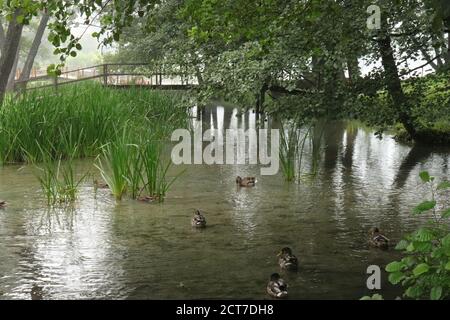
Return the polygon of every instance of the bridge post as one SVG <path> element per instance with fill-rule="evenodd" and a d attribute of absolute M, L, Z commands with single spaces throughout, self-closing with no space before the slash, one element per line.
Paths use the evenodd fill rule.
<path fill-rule="evenodd" d="M 55 75 L 53 78 L 53 80 L 54 90 L 57 91 L 58 85 L 58 75 Z"/>
<path fill-rule="evenodd" d="M 107 86 L 108 84 L 108 64 L 104 64 L 103 67 L 103 82 L 104 86 Z"/>

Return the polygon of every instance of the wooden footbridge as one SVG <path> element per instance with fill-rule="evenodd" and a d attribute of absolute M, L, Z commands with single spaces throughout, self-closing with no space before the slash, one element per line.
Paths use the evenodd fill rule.
<path fill-rule="evenodd" d="M 180 73 L 164 74 L 160 71 L 155 71 L 151 65 L 142 63 L 109 63 L 66 71 L 62 71 L 59 76 L 54 76 L 46 74 L 32 77 L 26 80 L 20 81 L 15 81 L 15 91 L 26 91 L 49 88 L 57 89 L 61 86 L 76 83 L 87 81 L 95 81 L 99 82 L 105 86 L 120 88 L 134 87 L 138 86 L 153 89 L 180 90 L 188 90 L 193 88 L 198 85 L 196 77 Z"/>

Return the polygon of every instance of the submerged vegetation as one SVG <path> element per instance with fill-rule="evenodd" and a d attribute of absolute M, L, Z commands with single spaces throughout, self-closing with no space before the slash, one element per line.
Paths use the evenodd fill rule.
<path fill-rule="evenodd" d="M 50 91 L 32 93 L 18 99 L 5 101 L 4 106 L 0 110 L 0 163 L 32 163 L 39 168 L 38 178 L 49 203 L 74 200 L 79 181 L 75 181 L 73 169 L 73 159 L 87 157 L 99 157 L 98 169 L 118 200 L 128 191 L 133 199 L 144 189 L 153 195 L 163 198 L 170 184 L 167 180 L 168 163 L 163 161 L 164 145 L 173 129 L 187 126 L 187 111 L 181 104 L 182 96 L 176 93 L 162 92 L 136 88 L 126 90 L 108 89 L 92 82 L 81 86 L 66 87 L 57 93 Z"/>

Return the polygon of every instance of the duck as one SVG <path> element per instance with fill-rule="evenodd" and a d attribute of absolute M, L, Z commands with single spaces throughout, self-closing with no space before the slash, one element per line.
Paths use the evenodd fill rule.
<path fill-rule="evenodd" d="M 138 202 L 139 201 L 146 202 L 151 202 L 155 201 L 159 199 L 159 196 L 141 196 L 137 197 Z"/>
<path fill-rule="evenodd" d="M 278 257 L 278 262 L 281 268 L 287 270 L 291 271 L 295 271 L 298 270 L 298 261 L 297 256 L 293 255 L 292 251 L 289 247 L 285 247 L 279 252 Z"/>
<path fill-rule="evenodd" d="M 205 217 L 201 213 L 199 210 L 195 210 L 195 214 L 191 221 L 191 225 L 194 227 L 198 228 L 202 228 L 206 227 L 206 221 Z"/>
<path fill-rule="evenodd" d="M 239 176 L 237 176 L 236 180 L 236 184 L 241 187 L 251 187 L 255 186 L 256 182 L 256 178 L 254 177 L 245 177 L 243 178 Z"/>
<path fill-rule="evenodd" d="M 0 200 L 0 209 L 5 208 L 7 205 L 6 201 L 2 200 Z"/>
<path fill-rule="evenodd" d="M 273 273 L 270 277 L 270 279 L 267 285 L 267 292 L 271 297 L 279 299 L 284 298 L 286 298 L 288 294 L 287 290 L 288 286 L 278 273 Z"/>
<path fill-rule="evenodd" d="M 385 235 L 381 234 L 379 229 L 380 228 L 374 227 L 370 229 L 369 234 L 369 243 L 371 246 L 383 249 L 387 249 L 389 246 L 389 240 Z"/>
<path fill-rule="evenodd" d="M 109 188 L 109 185 L 106 183 L 99 182 L 96 178 L 94 181 L 94 187 L 97 189 L 105 189 Z"/>

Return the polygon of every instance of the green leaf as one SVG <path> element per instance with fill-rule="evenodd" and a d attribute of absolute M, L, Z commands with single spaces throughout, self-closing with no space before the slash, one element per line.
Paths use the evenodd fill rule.
<path fill-rule="evenodd" d="M 431 178 L 428 172 L 426 171 L 422 171 L 424 172 L 420 172 L 419 177 L 420 175 L 421 180 L 424 182 L 430 182 L 431 180 Z"/>
<path fill-rule="evenodd" d="M 420 228 L 415 234 L 414 238 L 418 241 L 425 242 L 430 241 L 434 239 L 434 236 L 431 230 L 424 228 Z"/>
<path fill-rule="evenodd" d="M 415 207 L 413 212 L 416 214 L 420 214 L 429 210 L 433 209 L 436 205 L 436 201 L 432 200 L 434 201 L 425 201 L 420 204 L 416 207 Z"/>
<path fill-rule="evenodd" d="M 81 44 L 77 43 L 76 45 L 76 49 L 78 50 L 82 50 L 82 48 Z"/>
<path fill-rule="evenodd" d="M 450 247 L 450 233 L 448 234 L 444 237 L 441 240 L 443 248 L 444 247 Z"/>
<path fill-rule="evenodd" d="M 404 263 L 399 261 L 394 261 L 390 263 L 385 267 L 385 270 L 388 272 L 397 272 L 401 270 L 404 266 Z"/>
<path fill-rule="evenodd" d="M 450 270 L 450 262 L 449 260 L 445 266 L 445 269 L 448 270 Z"/>
<path fill-rule="evenodd" d="M 404 250 L 408 247 L 409 243 L 407 240 L 403 240 L 399 241 L 395 248 L 395 250 Z"/>
<path fill-rule="evenodd" d="M 424 263 L 421 263 L 414 268 L 413 272 L 414 276 L 418 276 L 425 273 L 429 271 L 429 268 L 428 264 Z"/>
<path fill-rule="evenodd" d="M 405 275 L 401 272 L 394 272 L 390 274 L 388 278 L 390 282 L 391 283 L 395 285 L 401 282 L 405 277 Z"/>
<path fill-rule="evenodd" d="M 439 300 L 441 298 L 442 294 L 442 287 L 440 286 L 436 287 L 433 287 L 431 290 L 430 295 L 430 299 L 433 300 Z"/>
<path fill-rule="evenodd" d="M 450 181 L 442 181 L 437 187 L 438 191 L 439 190 L 449 189 L 450 187 Z"/>
<path fill-rule="evenodd" d="M 443 218 L 449 218 L 450 216 L 450 208 L 446 210 L 441 214 L 442 219 Z"/>

